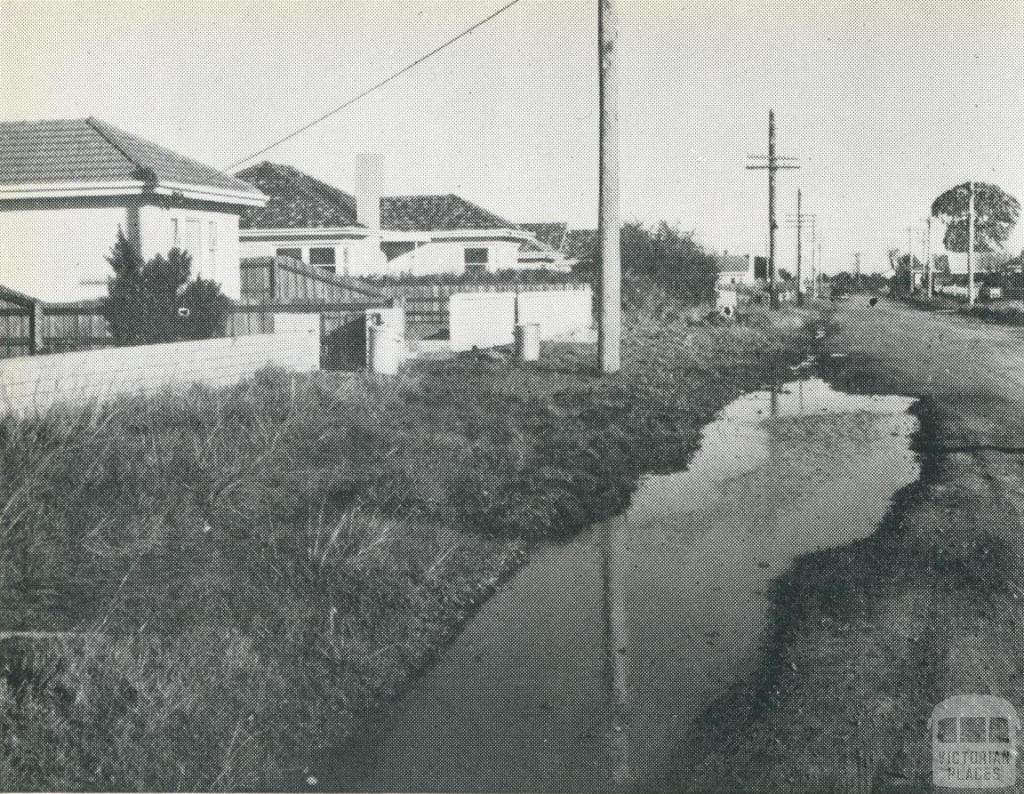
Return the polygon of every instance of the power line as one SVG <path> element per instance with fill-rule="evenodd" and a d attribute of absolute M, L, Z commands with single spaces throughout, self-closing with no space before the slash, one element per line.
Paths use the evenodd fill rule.
<path fill-rule="evenodd" d="M 439 46 L 413 61 L 357 95 L 347 100 L 342 104 L 263 148 L 225 167 L 223 171 L 230 171 L 240 165 L 265 153 L 347 108 L 447 48 L 497 17 L 521 1 L 512 0 L 508 3 Z"/>

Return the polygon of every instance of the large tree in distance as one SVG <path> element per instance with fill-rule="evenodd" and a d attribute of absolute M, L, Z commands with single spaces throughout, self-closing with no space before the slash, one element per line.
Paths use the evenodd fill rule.
<path fill-rule="evenodd" d="M 1018 200 L 994 184 L 975 182 L 975 250 L 981 252 L 1001 250 L 1011 231 L 1018 221 L 1021 207 Z M 954 252 L 966 252 L 968 247 L 969 184 L 965 183 L 949 189 L 936 198 L 931 207 L 931 215 L 945 222 L 947 226 L 944 238 L 945 249 Z"/>

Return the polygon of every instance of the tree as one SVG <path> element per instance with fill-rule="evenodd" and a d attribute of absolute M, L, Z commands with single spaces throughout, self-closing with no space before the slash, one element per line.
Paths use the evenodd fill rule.
<path fill-rule="evenodd" d="M 994 184 L 975 182 L 975 250 L 981 252 L 1000 251 L 1018 220 L 1021 208 L 1018 200 Z M 949 189 L 936 198 L 931 207 L 931 215 L 947 223 L 943 242 L 948 251 L 967 252 L 968 242 L 969 182 Z"/>
<path fill-rule="evenodd" d="M 667 296 L 689 304 L 713 300 L 717 273 L 716 259 L 695 240 L 693 232 L 681 232 L 678 228 L 663 221 L 651 229 L 636 220 L 622 225 L 621 246 L 624 275 L 624 296 L 628 302 L 636 303 L 652 291 L 661 291 Z"/>
<path fill-rule="evenodd" d="M 106 319 L 115 344 L 121 345 L 140 344 L 146 340 L 141 321 L 146 312 L 146 298 L 143 280 L 144 260 L 119 227 L 116 241 L 107 260 L 116 275 L 108 281 L 108 296 L 101 306 L 101 312 Z"/>
<path fill-rule="evenodd" d="M 99 309 L 107 321 L 112 336 L 116 345 L 132 345 L 174 341 L 182 339 L 200 339 L 224 335 L 230 302 L 214 281 L 199 279 L 189 284 L 192 257 L 186 252 L 173 247 L 166 256 L 158 254 L 146 263 L 120 229 L 108 260 L 115 274 L 108 282 L 108 295 Z"/>

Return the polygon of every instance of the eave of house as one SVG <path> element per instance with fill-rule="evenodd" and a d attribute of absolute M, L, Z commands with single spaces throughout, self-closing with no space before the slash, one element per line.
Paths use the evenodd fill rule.
<path fill-rule="evenodd" d="M 139 180 L 124 181 L 4 184 L 0 186 L 0 200 L 81 198 L 127 196 L 137 196 L 147 194 L 174 197 L 239 206 L 264 206 L 268 199 L 263 193 L 234 191 L 216 187 L 191 185 L 169 182 L 161 182 L 156 185 Z"/>

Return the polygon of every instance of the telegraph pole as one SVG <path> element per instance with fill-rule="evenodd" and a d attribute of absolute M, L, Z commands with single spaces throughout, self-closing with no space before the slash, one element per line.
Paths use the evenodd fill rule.
<path fill-rule="evenodd" d="M 797 305 L 802 306 L 804 302 L 802 283 L 802 253 L 801 249 L 802 241 L 802 191 L 798 187 L 797 196 L 797 240 L 796 245 L 797 267 Z"/>
<path fill-rule="evenodd" d="M 908 237 L 908 269 L 910 273 L 910 292 L 914 293 L 914 277 L 913 258 L 912 243 L 913 227 L 909 226 L 907 229 Z"/>
<path fill-rule="evenodd" d="M 968 250 L 967 254 L 968 276 L 968 305 L 973 307 L 975 303 L 974 280 L 975 217 L 975 194 L 974 181 L 968 182 Z"/>
<path fill-rule="evenodd" d="M 776 136 L 774 110 L 769 110 L 769 138 L 767 155 L 747 155 L 755 159 L 767 159 L 765 164 L 749 164 L 745 167 L 749 170 L 768 170 L 769 200 L 769 239 L 768 262 L 769 294 L 771 309 L 779 309 L 779 303 L 775 283 L 775 234 L 777 227 L 775 215 L 776 203 L 776 171 L 786 169 L 798 169 L 800 165 L 792 164 L 780 164 L 785 161 L 793 161 L 798 158 L 776 155 Z"/>
<path fill-rule="evenodd" d="M 788 228 L 795 228 L 797 233 L 797 276 L 798 286 L 797 299 L 798 305 L 802 305 L 804 301 L 802 275 L 802 233 L 805 226 L 809 225 L 813 235 L 816 221 L 816 213 L 802 213 L 802 191 L 798 189 L 797 198 L 797 215 L 788 215 L 785 220 Z M 813 282 L 815 270 L 814 257 L 814 243 L 812 242 L 810 257 L 812 277 Z M 812 293 L 817 298 L 817 292 L 816 287 Z"/>
<path fill-rule="evenodd" d="M 931 214 L 926 219 L 925 257 L 926 277 L 926 294 L 929 299 L 933 296 L 933 276 L 931 246 Z"/>
<path fill-rule="evenodd" d="M 600 277 L 598 352 L 601 373 L 608 374 L 618 372 L 621 364 L 621 275 L 618 143 L 617 27 L 613 0 L 598 0 L 599 66 L 599 228 L 601 270 Z"/>

